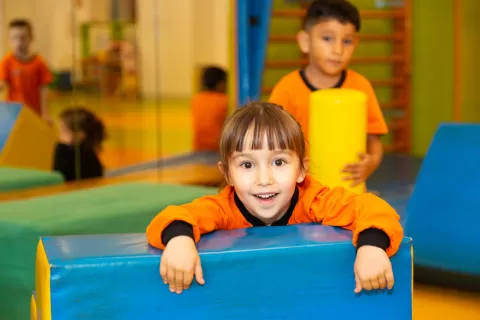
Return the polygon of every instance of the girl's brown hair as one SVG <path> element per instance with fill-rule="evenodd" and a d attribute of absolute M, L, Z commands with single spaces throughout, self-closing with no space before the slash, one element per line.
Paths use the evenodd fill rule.
<path fill-rule="evenodd" d="M 293 117 L 280 106 L 276 104 L 264 102 L 252 102 L 235 111 L 231 117 L 225 123 L 220 142 L 220 160 L 225 168 L 225 174 L 228 179 L 228 169 L 229 159 L 235 151 L 240 152 L 246 147 L 244 143 L 252 143 L 249 147 L 253 150 L 257 150 L 262 149 L 265 137 L 267 137 L 268 145 L 268 150 L 281 149 L 286 149 L 294 151 L 298 155 L 302 167 L 305 154 L 305 141 L 303 133 L 299 124 Z M 253 130 L 253 137 L 252 141 L 245 141 L 245 137 L 248 130 Z"/>
<path fill-rule="evenodd" d="M 90 147 L 100 149 L 104 140 L 106 139 L 106 134 L 105 127 L 102 121 L 92 112 L 83 107 L 72 107 L 63 111 L 60 116 L 66 127 L 73 132 L 82 132 L 85 137 L 83 142 Z"/>

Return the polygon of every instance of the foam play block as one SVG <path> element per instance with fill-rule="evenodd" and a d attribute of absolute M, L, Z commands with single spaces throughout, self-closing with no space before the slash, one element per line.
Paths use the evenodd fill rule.
<path fill-rule="evenodd" d="M 36 300 L 36 296 L 35 292 L 33 292 L 31 297 L 30 310 L 30 319 L 33 320 L 37 320 L 37 315 Z"/>
<path fill-rule="evenodd" d="M 60 184 L 64 183 L 64 178 L 60 173 L 53 171 L 47 171 L 35 169 L 18 168 L 0 167 L 0 193 L 2 192 L 26 189 L 43 186 Z"/>
<path fill-rule="evenodd" d="M 412 194 L 407 206 L 407 217 L 405 225 L 405 235 L 412 237 L 415 243 L 415 265 L 419 266 L 462 274 L 480 276 L 480 252 L 477 247 L 480 242 L 480 234 L 477 229 L 480 222 L 480 201 L 478 200 L 480 175 L 478 168 L 480 161 L 480 125 L 466 124 L 442 124 L 437 130 L 423 162 Z"/>
<path fill-rule="evenodd" d="M 203 287 L 196 284 L 180 295 L 171 293 L 161 279 L 159 273 L 161 251 L 148 246 L 144 234 L 42 237 L 38 245 L 36 275 L 37 306 L 42 320 L 71 319 L 210 319 L 371 319 L 374 314 L 388 314 L 388 319 L 412 319 L 412 242 L 406 238 L 392 260 L 395 277 L 395 288 L 391 291 L 365 292 L 357 295 L 353 292 L 355 284 L 353 270 L 355 250 L 351 242 L 351 232 L 320 225 L 298 225 L 296 226 L 253 228 L 214 232 L 201 239 L 199 249 L 206 283 Z"/>
<path fill-rule="evenodd" d="M 35 266 L 35 252 L 40 236 L 76 235 L 81 234 L 100 234 L 144 232 L 146 227 L 153 217 L 169 205 L 177 205 L 189 202 L 196 198 L 209 194 L 215 194 L 218 189 L 153 183 L 127 183 L 20 201 L 0 202 L 0 255 L 1 259 L 0 268 L 0 284 L 3 291 L 7 293 L 0 300 L 0 319 L 28 319 L 31 293 L 35 286 L 34 282 Z"/>
<path fill-rule="evenodd" d="M 17 103 L 0 103 L 0 166 L 6 166 L 47 170 L 51 170 L 52 166 L 54 148 L 57 140 L 57 135 L 54 128 L 44 121 L 34 112 L 29 108 Z"/>

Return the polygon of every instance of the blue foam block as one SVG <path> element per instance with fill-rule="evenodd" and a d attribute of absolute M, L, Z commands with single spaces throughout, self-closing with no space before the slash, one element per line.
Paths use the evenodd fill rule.
<path fill-rule="evenodd" d="M 415 253 L 415 265 L 440 269 L 456 272 L 480 274 L 480 252 L 477 247 L 480 242 L 480 233 L 478 229 L 480 222 L 480 203 L 478 199 L 479 193 L 480 173 L 479 169 L 480 159 L 480 125 L 456 124 L 443 124 L 438 129 L 424 160 L 417 178 L 416 184 L 407 207 L 407 217 L 405 225 L 405 234 L 413 238 Z"/>
<path fill-rule="evenodd" d="M 51 289 L 52 319 L 209 319 L 358 319 L 371 319 L 376 314 L 388 314 L 388 320 L 412 318 L 412 272 L 411 241 L 406 238 L 399 251 L 392 259 L 396 282 L 393 291 L 364 292 L 358 295 L 354 294 L 354 280 L 353 269 L 355 250 L 351 242 L 351 232 L 319 225 L 300 225 L 298 226 L 253 228 L 215 232 L 202 238 L 199 247 L 206 283 L 203 287 L 194 283 L 190 289 L 179 295 L 170 292 L 159 276 L 160 251 L 148 246 L 144 234 L 50 237 L 42 238 L 51 269 Z"/>
<path fill-rule="evenodd" d="M 22 105 L 17 103 L 6 103 L 0 102 L 0 154 L 2 150 L 8 139 L 22 108 Z"/>

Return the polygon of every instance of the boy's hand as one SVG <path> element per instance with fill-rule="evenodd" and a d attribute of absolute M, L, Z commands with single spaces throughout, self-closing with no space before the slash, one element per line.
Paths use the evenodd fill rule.
<path fill-rule="evenodd" d="M 193 276 L 195 275 L 196 280 L 199 284 L 203 285 L 205 282 L 203 278 L 203 274 L 199 255 L 196 248 L 195 243 L 189 236 L 178 236 L 169 241 L 162 255 L 160 266 L 160 274 L 165 284 L 168 284 L 171 292 L 181 293 L 183 289 L 188 289 L 193 280 Z"/>
<path fill-rule="evenodd" d="M 49 124 L 50 125 L 54 125 L 54 121 L 52 119 L 49 115 L 45 113 L 45 114 L 42 115 L 43 120 Z"/>
<path fill-rule="evenodd" d="M 368 290 L 389 288 L 387 289 L 392 289 L 394 285 L 394 277 L 390 260 L 387 254 L 383 249 L 373 246 L 363 246 L 358 249 L 354 266 L 354 270 L 356 285 L 354 292 L 359 294 L 363 289 Z"/>
<path fill-rule="evenodd" d="M 360 159 L 359 162 L 352 164 L 346 164 L 342 171 L 344 173 L 351 173 L 343 178 L 345 180 L 353 180 L 352 187 L 356 186 L 363 182 L 365 182 L 371 173 L 375 170 L 376 166 L 374 159 L 371 155 L 367 154 L 360 153 L 359 156 Z"/>

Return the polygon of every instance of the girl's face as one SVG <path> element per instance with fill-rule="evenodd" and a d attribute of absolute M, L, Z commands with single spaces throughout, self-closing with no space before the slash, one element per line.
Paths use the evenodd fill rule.
<path fill-rule="evenodd" d="M 60 120 L 58 124 L 59 136 L 60 141 L 63 143 L 68 145 L 73 144 L 73 132 L 69 129 L 68 128 L 63 120 Z"/>
<path fill-rule="evenodd" d="M 76 133 L 69 129 L 68 127 L 63 120 L 60 120 L 58 126 L 59 134 L 59 138 L 62 143 L 69 145 L 80 142 L 84 139 L 84 135 L 83 132 L 80 132 Z"/>
<path fill-rule="evenodd" d="M 290 150 L 269 150 L 268 146 L 266 135 L 262 150 L 254 150 L 246 148 L 241 152 L 236 152 L 230 157 L 228 168 L 225 168 L 220 163 L 220 169 L 225 173 L 224 169 L 228 170 L 228 183 L 234 187 L 239 198 L 251 214 L 255 216 L 267 224 L 271 224 L 282 217 L 288 209 L 297 184 L 303 181 L 305 177 L 305 172 L 304 167 L 307 168 L 307 159 L 302 159 L 303 166 L 297 154 Z M 245 146 L 251 146 L 251 132 L 254 130 L 249 130 L 245 138 Z"/>

